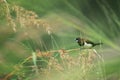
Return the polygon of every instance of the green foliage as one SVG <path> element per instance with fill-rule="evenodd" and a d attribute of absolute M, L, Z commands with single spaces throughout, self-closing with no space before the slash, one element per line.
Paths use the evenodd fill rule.
<path fill-rule="evenodd" d="M 61 57 L 61 52 L 60 51 L 65 49 L 66 50 L 62 53 L 67 53 L 71 54 L 66 56 L 74 57 L 75 60 L 79 55 L 78 54 L 80 53 L 80 49 L 78 51 L 73 49 L 79 48 L 78 44 L 73 40 L 77 37 L 81 37 L 90 39 L 96 42 L 103 42 L 103 48 L 101 47 L 96 47 L 96 51 L 97 50 L 101 49 L 101 52 L 98 54 L 101 54 L 108 49 L 109 50 L 113 50 L 112 54 L 115 55 L 118 55 L 113 53 L 117 50 L 119 55 L 120 47 L 120 41 L 119 43 L 120 35 L 119 37 L 120 31 L 120 19 L 119 15 L 120 13 L 119 9 L 120 7 L 119 5 L 120 1 L 118 0 L 114 1 L 110 0 L 74 0 L 22 0 L 8 0 L 8 4 L 4 2 L 0 2 L 0 38 L 0 66 L 0 75 L 8 75 L 12 73 L 12 79 L 15 79 L 19 77 L 23 78 L 26 80 L 30 80 L 30 78 L 34 79 L 34 77 L 40 79 L 45 80 L 45 79 L 41 79 L 48 74 L 50 76 L 46 76 L 46 80 L 51 76 L 52 76 L 53 77 L 48 80 L 52 80 L 61 79 L 58 75 L 59 75 L 65 79 L 65 80 L 69 79 L 70 80 L 79 80 L 84 78 L 87 80 L 92 79 L 90 80 L 97 79 L 93 77 L 96 77 L 101 76 L 101 78 L 105 80 L 109 79 L 111 76 L 117 80 L 120 76 L 114 76 L 120 74 L 120 68 L 119 61 L 120 63 L 119 57 L 117 60 L 113 60 L 116 58 L 113 58 L 109 61 L 106 60 L 107 57 L 111 57 L 112 55 L 107 56 L 105 55 L 110 53 L 108 52 L 104 54 L 102 54 L 106 57 L 104 57 L 105 61 L 102 65 L 99 61 L 95 61 L 99 63 L 93 63 L 92 65 L 96 65 L 98 64 L 99 69 L 102 73 L 99 74 L 101 75 L 95 75 L 98 73 L 94 73 L 93 68 L 89 73 L 85 73 L 88 75 L 84 76 L 83 75 L 79 72 L 83 72 L 82 71 L 80 66 L 79 68 L 74 66 L 75 69 L 71 70 L 65 70 L 65 72 L 61 70 L 56 71 L 56 64 L 58 70 L 58 64 L 60 68 L 60 69 L 68 67 L 68 66 L 64 66 L 68 63 L 72 62 L 70 57 L 69 58 L 69 60 L 62 60 Z M 48 66 L 49 62 L 49 60 L 53 61 L 54 64 L 52 66 Z M 47 71 L 48 73 L 50 68 L 53 69 L 52 74 L 46 73 Z M 40 73 L 40 77 L 37 75 L 33 75 L 39 73 L 39 70 L 44 73 Z M 83 52 L 87 54 L 92 52 L 86 52 L 87 51 Z M 47 54 L 50 53 L 55 53 L 51 55 Z M 102 67 L 101 67 L 104 63 L 106 65 Z M 83 76 L 82 78 L 79 77 L 79 75 Z M 89 75 L 93 73 L 95 74 L 93 75 Z M 65 65 L 63 65 L 64 63 L 65 61 Z M 17 66 L 17 68 L 13 67 Z M 40 53 L 44 53 L 43 57 L 43 54 Z M 75 62 L 77 61 L 72 61 Z M 104 71 L 105 68 L 105 73 Z M 75 74 L 70 74 L 73 73 Z M 31 75 L 26 75 L 29 74 Z M 68 78 L 71 77 L 70 79 Z"/>

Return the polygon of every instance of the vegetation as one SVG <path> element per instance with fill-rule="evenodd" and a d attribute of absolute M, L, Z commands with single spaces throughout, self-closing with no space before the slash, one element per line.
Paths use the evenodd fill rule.
<path fill-rule="evenodd" d="M 120 54 L 120 41 L 119 43 L 120 35 L 119 37 L 120 31 L 119 10 L 120 6 L 119 5 L 120 1 L 118 0 L 115 1 L 111 0 L 81 0 L 43 0 L 45 1 L 39 0 L 30 0 L 29 2 L 24 0 L 0 0 L 0 39 L 0 80 L 120 80 L 120 58 L 119 60 Z M 95 42 L 101 42 L 104 44 L 91 49 L 83 49 L 73 40 L 77 37 L 87 38 Z"/>

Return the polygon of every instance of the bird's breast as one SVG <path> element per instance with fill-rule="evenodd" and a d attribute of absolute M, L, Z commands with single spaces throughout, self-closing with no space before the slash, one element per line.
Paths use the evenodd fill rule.
<path fill-rule="evenodd" d="M 92 47 L 92 44 L 84 42 L 84 46 L 85 48 L 89 48 Z"/>

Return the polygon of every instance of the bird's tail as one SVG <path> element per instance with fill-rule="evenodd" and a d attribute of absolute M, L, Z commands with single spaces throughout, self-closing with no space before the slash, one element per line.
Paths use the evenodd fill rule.
<path fill-rule="evenodd" d="M 102 45 L 104 43 L 95 43 L 94 46 L 98 45 Z"/>

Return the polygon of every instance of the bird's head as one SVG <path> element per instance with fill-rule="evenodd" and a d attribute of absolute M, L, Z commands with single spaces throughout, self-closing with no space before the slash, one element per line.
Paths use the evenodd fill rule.
<path fill-rule="evenodd" d="M 81 41 L 81 38 L 79 37 L 78 36 L 75 40 L 76 42 Z"/>

